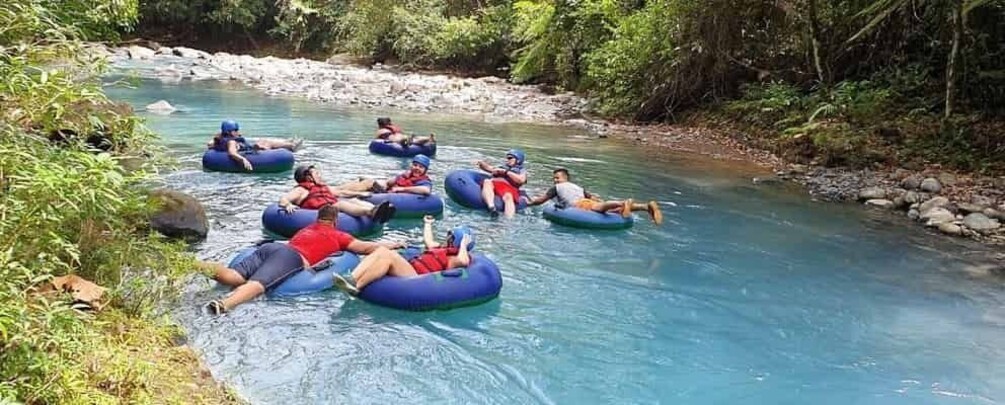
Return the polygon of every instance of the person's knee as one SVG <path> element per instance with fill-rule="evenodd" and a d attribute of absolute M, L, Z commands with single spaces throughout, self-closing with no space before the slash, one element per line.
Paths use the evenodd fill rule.
<path fill-rule="evenodd" d="M 507 203 L 514 203 L 513 195 L 509 193 L 502 195 L 502 197 L 503 201 Z"/>
<path fill-rule="evenodd" d="M 260 281 L 255 280 L 251 280 L 244 284 L 245 288 L 246 288 L 252 291 L 256 291 L 259 294 L 264 293 L 266 288 Z"/>

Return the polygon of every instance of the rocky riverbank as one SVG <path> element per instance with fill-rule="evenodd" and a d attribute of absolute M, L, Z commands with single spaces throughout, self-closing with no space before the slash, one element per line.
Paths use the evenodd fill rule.
<path fill-rule="evenodd" d="M 270 57 L 258 58 L 221 52 L 213 54 L 184 47 L 152 49 L 136 45 L 123 48 L 94 47 L 94 52 L 120 63 L 131 60 L 152 61 L 155 67 L 146 73 L 164 80 L 230 80 L 242 82 L 271 94 L 301 96 L 314 100 L 341 105 L 429 112 L 463 113 L 493 121 L 525 121 L 576 126 L 600 137 L 615 137 L 661 148 L 705 155 L 719 159 L 750 162 L 775 171 L 775 175 L 754 178 L 760 184 L 790 180 L 805 185 L 814 197 L 830 201 L 857 201 L 874 208 L 901 212 L 923 224 L 949 235 L 970 237 L 991 244 L 1005 244 L 1005 177 L 991 177 L 949 172 L 935 166 L 914 170 L 895 168 L 856 170 L 787 164 L 771 153 L 747 146 L 744 142 L 715 129 L 666 125 L 631 125 L 584 118 L 590 106 L 586 100 L 571 93 L 547 94 L 535 86 L 512 85 L 497 77 L 466 78 L 402 71 L 382 65 L 360 66 L 336 57 L 325 62 L 302 59 L 289 60 Z M 163 106 L 157 106 L 160 111 L 169 111 Z"/>

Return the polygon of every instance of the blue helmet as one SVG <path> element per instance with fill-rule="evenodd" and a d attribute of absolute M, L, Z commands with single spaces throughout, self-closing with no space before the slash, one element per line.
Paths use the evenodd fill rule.
<path fill-rule="evenodd" d="M 230 132 L 239 130 L 239 124 L 234 120 L 227 119 L 229 120 L 224 120 L 221 124 L 221 132 L 225 134 Z"/>
<path fill-rule="evenodd" d="M 515 157 L 517 161 L 517 165 L 522 165 L 524 162 L 525 158 L 525 154 L 522 150 L 518 149 L 510 149 L 506 154 L 506 156 L 513 156 Z"/>
<path fill-rule="evenodd" d="M 468 245 L 467 250 L 473 250 L 475 243 L 475 233 L 467 226 L 457 226 L 448 231 L 447 245 L 451 247 L 458 247 L 465 235 L 469 236 L 470 242 Z"/>
<path fill-rule="evenodd" d="M 431 163 L 431 161 L 429 157 L 425 155 L 421 154 L 417 154 L 419 155 L 414 156 L 412 160 L 412 163 L 417 163 L 428 169 Z"/>

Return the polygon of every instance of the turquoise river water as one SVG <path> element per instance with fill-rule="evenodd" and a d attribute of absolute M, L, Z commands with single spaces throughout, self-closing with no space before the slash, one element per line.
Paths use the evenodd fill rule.
<path fill-rule="evenodd" d="M 380 308 L 330 291 L 302 297 L 256 300 L 221 318 L 202 314 L 200 305 L 226 291 L 201 278 L 192 282 L 175 314 L 214 373 L 253 403 L 544 403 L 548 404 L 637 403 L 963 403 L 994 403 L 1005 400 L 1005 291 L 1000 280 L 971 276 L 969 257 L 981 248 L 918 232 L 898 218 L 845 205 L 815 202 L 800 191 L 751 185 L 749 170 L 604 139 L 592 139 L 576 129 L 528 124 L 494 124 L 463 116 L 341 109 L 304 100 L 273 97 L 239 85 L 212 81 L 169 84 L 144 79 L 137 88 L 109 87 L 111 96 L 139 107 L 164 98 L 181 109 L 170 116 L 145 115 L 181 165 L 162 175 L 165 184 L 193 194 L 206 205 L 212 228 L 207 240 L 193 247 L 200 258 L 223 261 L 240 248 L 261 239 L 260 210 L 292 186 L 292 174 L 250 175 L 203 172 L 199 161 L 204 145 L 224 117 L 236 118 L 245 135 L 298 135 L 308 140 L 296 159 L 320 165 L 330 184 L 360 176 L 389 176 L 405 168 L 405 160 L 370 155 L 365 147 L 377 115 L 392 115 L 407 131 L 436 132 L 441 142 L 431 173 L 442 196 L 444 173 L 484 158 L 497 161 L 510 146 L 527 150 L 532 194 L 549 187 L 551 168 L 568 166 L 576 181 L 602 196 L 660 201 L 667 220 L 658 228 L 641 215 L 632 230 L 609 232 L 576 230 L 549 224 L 533 209 L 510 220 L 494 220 L 448 201 L 444 218 L 435 225 L 440 235 L 455 224 L 470 224 L 478 233 L 478 248 L 499 263 L 505 281 L 499 299 L 484 305 L 442 312 L 412 313 Z M 382 237 L 420 242 L 420 220 L 391 221 Z"/>

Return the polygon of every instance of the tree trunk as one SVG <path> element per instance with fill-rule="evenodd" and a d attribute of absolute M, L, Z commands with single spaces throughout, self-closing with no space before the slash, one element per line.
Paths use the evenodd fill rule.
<path fill-rule="evenodd" d="M 958 73 L 959 53 L 960 43 L 962 39 L 963 23 L 963 0 L 954 0 L 952 15 L 953 36 L 951 49 L 947 63 L 946 78 L 945 110 L 944 117 L 946 119 L 950 118 L 955 107 L 955 102 L 954 98 L 956 90 L 956 85 Z"/>
<path fill-rule="evenodd" d="M 809 31 L 810 36 L 814 67 L 817 73 L 818 79 L 824 87 L 829 87 L 829 80 L 823 68 L 819 37 L 819 25 L 816 0 L 807 0 L 808 6 Z"/>

